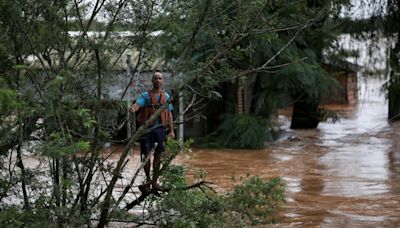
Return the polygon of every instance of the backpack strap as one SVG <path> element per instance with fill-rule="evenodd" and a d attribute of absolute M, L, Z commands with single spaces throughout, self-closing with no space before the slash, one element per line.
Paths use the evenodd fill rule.
<path fill-rule="evenodd" d="M 151 93 L 153 92 L 149 91 L 149 94 L 153 109 L 154 110 L 158 109 L 161 105 L 167 103 L 165 92 L 162 90 L 159 95 L 159 97 L 157 100 L 157 93 Z M 164 127 L 168 127 L 170 121 L 169 118 L 168 108 L 165 108 L 161 113 L 159 117 L 159 120 L 162 125 L 164 125 Z"/>
<path fill-rule="evenodd" d="M 159 96 L 160 96 L 158 100 L 156 94 L 156 93 L 151 92 L 151 90 L 148 91 L 148 92 L 150 99 L 152 105 L 154 106 L 158 106 L 162 104 L 165 104 L 166 103 L 166 99 L 165 92 L 163 91 L 160 92 Z"/>

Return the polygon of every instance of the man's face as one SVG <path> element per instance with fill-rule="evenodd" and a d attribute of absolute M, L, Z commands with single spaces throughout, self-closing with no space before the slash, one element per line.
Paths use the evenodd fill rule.
<path fill-rule="evenodd" d="M 154 88 L 161 88 L 163 85 L 163 75 L 161 73 L 157 72 L 153 75 L 153 79 L 152 80 Z"/>

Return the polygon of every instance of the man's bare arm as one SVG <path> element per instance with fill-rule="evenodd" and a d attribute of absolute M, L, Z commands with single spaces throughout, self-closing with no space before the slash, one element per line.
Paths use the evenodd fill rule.
<path fill-rule="evenodd" d="M 170 119 L 169 124 L 169 134 L 170 138 L 174 139 L 175 137 L 173 125 L 173 117 L 172 112 L 169 112 L 169 121 Z"/>
<path fill-rule="evenodd" d="M 130 109 L 131 112 L 137 112 L 139 110 L 140 106 L 136 103 L 132 104 L 132 105 Z"/>

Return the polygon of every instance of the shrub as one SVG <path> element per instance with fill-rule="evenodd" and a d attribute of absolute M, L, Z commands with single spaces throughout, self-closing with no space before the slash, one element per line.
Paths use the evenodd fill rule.
<path fill-rule="evenodd" d="M 228 196 L 229 203 L 232 211 L 234 211 L 243 218 L 242 219 L 250 222 L 253 224 L 266 223 L 273 222 L 274 220 L 273 216 L 277 209 L 284 200 L 284 196 L 285 184 L 281 178 L 273 178 L 267 182 L 257 176 L 253 176 L 247 180 L 242 184 L 235 186 L 233 191 Z"/>
<path fill-rule="evenodd" d="M 0 227 L 8 227 L 12 228 L 17 227 L 52 227 L 52 224 L 51 215 L 50 211 L 46 209 L 31 210 L 29 211 L 20 209 L 14 206 L 10 207 L 4 208 L 0 211 Z"/>
<path fill-rule="evenodd" d="M 285 185 L 280 178 L 274 178 L 269 181 L 265 181 L 258 177 L 251 177 L 243 181 L 243 183 L 235 186 L 232 192 L 225 194 L 216 193 L 205 185 L 189 189 L 183 189 L 187 185 L 185 177 L 186 173 L 184 168 L 180 166 L 171 166 L 164 178 L 164 184 L 170 191 L 162 195 L 162 197 L 152 197 L 149 209 L 149 216 L 154 224 L 159 224 L 169 227 L 227 227 L 238 226 L 240 227 L 252 224 L 270 223 L 274 221 L 273 217 L 276 210 L 284 200 L 284 193 Z"/>
<path fill-rule="evenodd" d="M 266 120 L 260 117 L 247 114 L 226 114 L 222 116 L 222 123 L 218 127 L 216 131 L 207 137 L 208 146 L 215 147 L 240 148 L 241 149 L 258 149 L 263 147 L 266 141 L 273 141 L 272 132 L 267 129 L 271 127 L 271 124 Z"/>

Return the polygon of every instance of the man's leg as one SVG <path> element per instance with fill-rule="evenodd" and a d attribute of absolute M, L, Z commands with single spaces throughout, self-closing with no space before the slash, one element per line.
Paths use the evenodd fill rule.
<path fill-rule="evenodd" d="M 159 175 L 161 163 L 161 155 L 165 150 L 165 143 L 166 137 L 165 128 L 161 127 L 159 128 L 154 129 L 155 142 L 157 142 L 157 146 L 155 149 L 154 157 L 153 162 L 153 188 L 157 190 L 162 190 L 161 186 L 157 183 L 157 180 Z"/>
<path fill-rule="evenodd" d="M 150 150 L 150 135 L 146 134 L 147 135 L 144 135 L 140 142 L 141 153 L 142 161 L 143 162 L 145 158 L 148 154 Z M 150 160 L 145 164 L 144 169 L 145 173 L 147 182 L 150 181 Z"/>
<path fill-rule="evenodd" d="M 148 154 L 150 151 L 151 146 L 150 143 L 150 134 L 147 134 L 143 136 L 140 142 L 141 153 L 142 161 L 143 162 L 145 158 Z M 148 160 L 144 166 L 145 176 L 146 174 L 146 179 L 145 184 L 139 186 L 139 189 L 142 193 L 150 191 L 150 184 L 147 182 L 150 182 L 150 166 L 151 168 L 150 160 Z"/>
<path fill-rule="evenodd" d="M 150 180 L 150 168 L 151 166 L 150 161 L 151 160 L 147 161 L 144 167 L 144 169 L 146 177 L 146 182 L 149 182 Z"/>
<path fill-rule="evenodd" d="M 160 167 L 161 161 L 161 153 L 158 153 L 158 152 L 154 154 L 153 167 L 153 172 L 154 172 L 153 176 L 155 179 L 155 183 L 157 178 L 157 177 L 159 174 Z"/>

